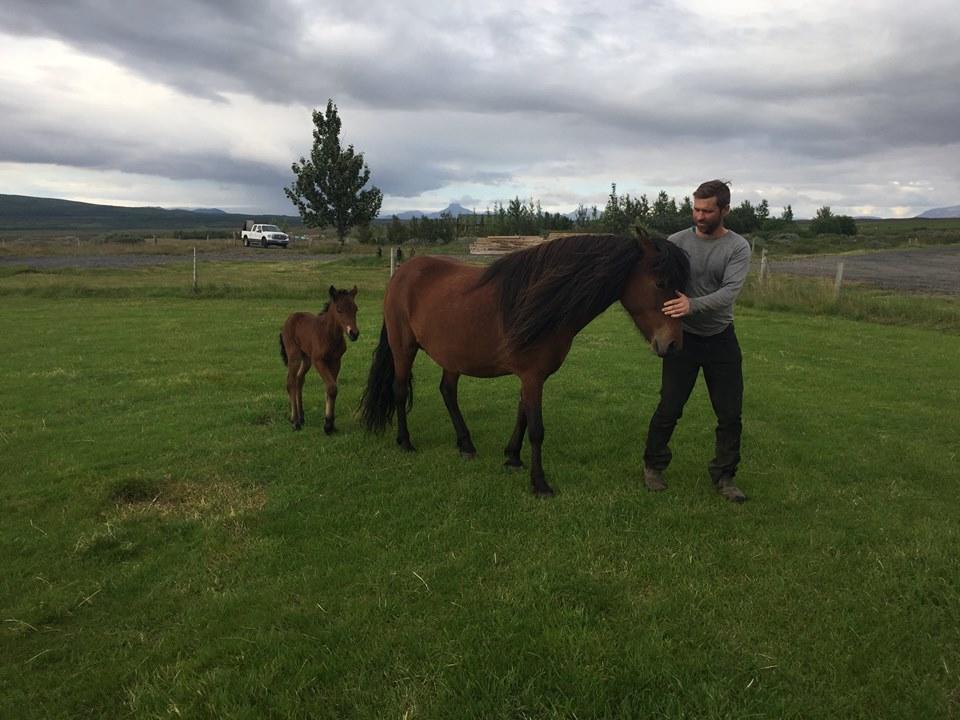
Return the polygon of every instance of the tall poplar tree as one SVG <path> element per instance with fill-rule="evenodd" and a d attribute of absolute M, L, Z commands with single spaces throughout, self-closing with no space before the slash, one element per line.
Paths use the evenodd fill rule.
<path fill-rule="evenodd" d="M 351 144 L 344 151 L 340 142 L 341 121 L 333 101 L 329 99 L 325 113 L 313 110 L 314 142 L 309 159 L 302 157 L 291 165 L 295 181 L 283 191 L 298 209 L 305 225 L 309 227 L 331 226 L 335 228 L 341 245 L 351 227 L 369 224 L 379 213 L 382 201 L 382 192 L 374 186 L 364 190 L 370 176 L 370 169 L 365 165 L 362 153 L 357 153 Z"/>

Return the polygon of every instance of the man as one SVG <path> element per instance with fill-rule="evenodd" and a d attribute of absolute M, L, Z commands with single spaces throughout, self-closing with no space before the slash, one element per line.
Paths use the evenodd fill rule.
<path fill-rule="evenodd" d="M 663 312 L 670 317 L 683 318 L 683 348 L 679 353 L 663 358 L 660 402 L 650 422 L 644 456 L 644 482 L 649 491 L 666 490 L 663 474 L 672 458 L 668 443 L 702 368 L 711 403 L 717 418 L 715 455 L 708 467 L 715 488 L 726 499 L 739 503 L 747 499 L 734 481 L 740 457 L 743 381 L 740 349 L 733 325 L 734 304 L 749 270 L 752 249 L 744 238 L 724 227 L 724 220 L 730 209 L 730 191 L 726 181 L 715 180 L 702 183 L 694 193 L 693 214 L 694 227 L 668 237 L 689 254 L 691 272 L 686 294 L 678 292 L 676 298 L 664 303 Z"/>

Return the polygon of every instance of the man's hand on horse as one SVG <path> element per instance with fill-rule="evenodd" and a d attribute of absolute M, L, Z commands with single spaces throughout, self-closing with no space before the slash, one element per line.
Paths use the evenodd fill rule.
<path fill-rule="evenodd" d="M 688 297 L 678 291 L 677 298 L 668 301 L 664 304 L 662 309 L 663 313 L 672 318 L 679 318 L 690 314 L 690 302 Z"/>

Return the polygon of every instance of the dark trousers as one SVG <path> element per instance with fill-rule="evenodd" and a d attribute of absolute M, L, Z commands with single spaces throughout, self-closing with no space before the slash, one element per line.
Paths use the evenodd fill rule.
<path fill-rule="evenodd" d="M 702 368 L 714 412 L 717 418 L 715 456 L 708 466 L 711 478 L 715 483 L 723 476 L 734 478 L 740 458 L 742 401 L 743 394 L 742 356 L 733 324 L 719 334 L 707 337 L 684 332 L 682 351 L 663 359 L 660 401 L 650 422 L 644 456 L 645 464 L 650 468 L 663 471 L 673 458 L 668 443 Z"/>

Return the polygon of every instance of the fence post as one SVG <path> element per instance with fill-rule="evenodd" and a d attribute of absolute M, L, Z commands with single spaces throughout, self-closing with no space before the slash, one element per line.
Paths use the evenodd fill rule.
<path fill-rule="evenodd" d="M 197 276 L 197 258 L 196 247 L 193 247 L 193 292 L 196 293 L 198 289 Z"/>
<path fill-rule="evenodd" d="M 844 263 L 842 260 L 838 262 L 834 285 L 834 299 L 835 301 L 839 300 L 841 293 L 841 288 L 843 279 Z"/>
<path fill-rule="evenodd" d="M 762 251 L 760 267 L 759 283 L 762 285 L 765 277 L 767 273 L 767 251 L 765 247 Z"/>

